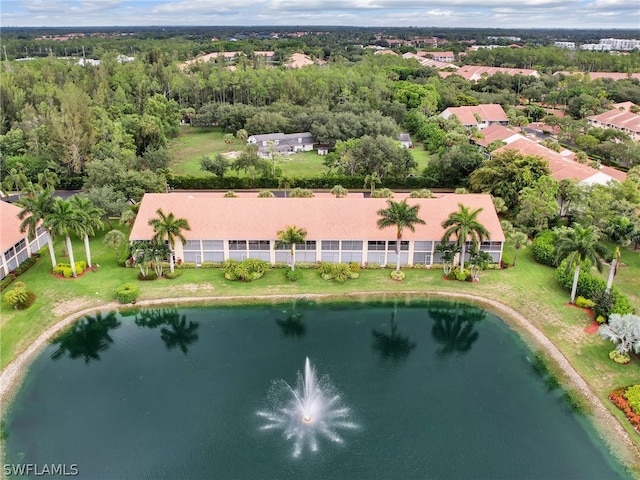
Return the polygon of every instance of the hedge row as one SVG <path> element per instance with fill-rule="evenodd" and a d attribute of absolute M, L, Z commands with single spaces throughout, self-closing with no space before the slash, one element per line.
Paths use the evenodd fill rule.
<path fill-rule="evenodd" d="M 533 258 L 538 263 L 549 266 L 555 266 L 555 256 L 556 258 L 555 248 L 556 236 L 554 232 L 550 230 L 546 230 L 539 233 L 535 238 L 531 245 Z"/>
<path fill-rule="evenodd" d="M 581 296 L 587 299 L 593 300 L 596 304 L 596 315 L 608 316 L 615 313 L 621 314 L 633 313 L 633 307 L 628 297 L 621 292 L 614 286 L 612 287 L 609 295 L 605 295 L 606 283 L 604 280 L 594 277 L 588 272 L 581 269 L 579 275 L 576 296 Z M 571 291 L 573 283 L 574 271 L 573 267 L 567 270 L 567 260 L 563 260 L 556 270 L 555 277 L 558 283 L 567 291 Z M 604 307 L 602 312 L 599 306 Z"/>
<path fill-rule="evenodd" d="M 221 178 L 212 176 L 175 175 L 169 182 L 170 188 L 189 190 L 224 189 L 229 190 L 259 188 L 283 188 L 283 181 L 273 178 L 255 178 L 230 176 Z M 292 178 L 287 181 L 289 188 L 329 189 L 339 184 L 348 189 L 362 189 L 364 185 L 364 177 L 336 175 L 332 176 L 320 176 L 308 178 Z M 429 186 L 426 177 L 410 177 L 408 178 L 383 178 L 381 188 L 424 188 Z"/>
<path fill-rule="evenodd" d="M 39 254 L 34 254 L 33 256 L 29 257 L 23 262 L 14 270 L 12 271 L 0 281 L 0 291 L 1 291 L 8 287 L 14 280 L 25 272 L 35 264 L 39 257 Z"/>

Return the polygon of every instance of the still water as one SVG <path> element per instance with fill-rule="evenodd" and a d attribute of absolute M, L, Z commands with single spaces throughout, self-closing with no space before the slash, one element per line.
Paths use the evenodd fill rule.
<path fill-rule="evenodd" d="M 589 421 L 571 408 L 565 394 L 540 366 L 531 350 L 497 317 L 469 304 L 439 301 L 405 303 L 297 303 L 240 307 L 168 308 L 119 313 L 107 312 L 81 320 L 59 337 L 35 360 L 4 421 L 7 464 L 76 465 L 80 478 L 115 479 L 470 479 L 602 479 L 629 478 L 620 464 L 610 455 Z M 337 397 L 334 404 L 326 406 L 328 421 L 333 410 L 342 409 L 324 432 L 313 422 L 315 444 L 304 445 L 312 435 L 286 419 L 296 434 L 267 418 L 282 416 L 283 390 L 293 391 L 308 356 L 320 384 L 329 386 L 323 401 Z M 295 448 L 301 434 L 305 439 L 300 450 Z"/>

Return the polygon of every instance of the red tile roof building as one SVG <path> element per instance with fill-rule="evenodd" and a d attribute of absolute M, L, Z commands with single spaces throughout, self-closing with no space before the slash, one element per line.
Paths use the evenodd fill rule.
<path fill-rule="evenodd" d="M 539 77 L 539 73 L 535 70 L 515 68 L 493 67 L 483 66 L 465 65 L 454 72 L 440 72 L 440 77 L 445 77 L 453 74 L 461 76 L 467 80 L 477 82 L 484 76 L 490 76 L 499 73 L 506 74 L 512 76 L 518 75 Z"/>
<path fill-rule="evenodd" d="M 631 112 L 630 108 L 636 105 L 630 102 L 623 103 L 614 105 L 614 108 L 601 114 L 588 117 L 587 119 L 591 125 L 597 127 L 605 129 L 610 128 L 626 133 L 634 140 L 640 140 L 640 115 Z"/>
<path fill-rule="evenodd" d="M 2 257 L 0 261 L 0 278 L 4 278 L 10 272 L 14 270 L 32 254 L 38 252 L 48 241 L 48 233 L 41 227 L 37 229 L 37 237 L 30 242 L 26 233 L 20 233 L 20 226 L 21 222 L 17 216 L 21 212 L 21 208 L 6 202 L 0 200 L 0 249 L 2 252 Z"/>
<path fill-rule="evenodd" d="M 475 106 L 449 107 L 442 112 L 439 116 L 446 118 L 454 116 L 464 125 L 468 128 L 476 127 L 480 129 L 484 129 L 491 125 L 497 124 L 505 126 L 508 124 L 509 120 L 501 105 L 497 104 L 483 104 Z"/>
<path fill-rule="evenodd" d="M 387 207 L 386 199 L 356 197 L 336 198 L 326 196 L 310 198 L 258 198 L 254 191 L 252 197 L 224 198 L 224 192 L 173 193 L 165 194 L 145 194 L 130 236 L 131 241 L 151 239 L 154 233 L 148 223 L 159 208 L 189 222 L 191 230 L 183 232 L 188 244 L 183 246 L 179 241 L 175 248 L 175 258 L 199 264 L 203 262 L 219 262 L 229 259 L 259 258 L 272 263 L 289 261 L 289 248 L 274 249 L 277 232 L 289 225 L 307 229 L 306 243 L 296 248 L 296 261 L 315 262 L 320 261 L 395 264 L 395 228 L 377 229 L 378 210 Z M 439 194 L 433 199 L 407 199 L 409 205 L 420 205 L 419 215 L 427 225 L 416 225 L 415 233 L 405 228 L 400 255 L 402 264 L 422 263 L 428 265 L 441 262 L 435 248 L 443 234 L 442 222 L 462 204 L 474 209 L 482 208 L 478 218 L 491 234 L 491 239 L 482 245 L 482 249 L 490 253 L 495 263 L 500 261 L 505 238 L 490 196 L 483 194 Z"/>

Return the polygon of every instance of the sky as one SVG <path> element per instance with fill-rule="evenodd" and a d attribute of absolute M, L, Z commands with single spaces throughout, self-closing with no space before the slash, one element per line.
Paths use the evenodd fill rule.
<path fill-rule="evenodd" d="M 640 39 L 640 1 L 634 0 L 364 0 L 100 0 L 0 0 L 0 27 L 17 26 L 168 26 L 173 25 L 220 26 L 301 25 L 407 27 L 564 28 L 603 28 L 638 29 Z"/>

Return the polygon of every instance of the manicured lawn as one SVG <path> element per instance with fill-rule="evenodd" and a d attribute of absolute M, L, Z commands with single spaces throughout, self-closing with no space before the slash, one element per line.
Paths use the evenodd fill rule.
<path fill-rule="evenodd" d="M 200 170 L 200 160 L 203 155 L 212 156 L 216 154 L 242 150 L 244 146 L 238 139 L 230 146 L 226 145 L 223 139 L 224 133 L 219 127 L 200 128 L 182 126 L 180 130 L 179 136 L 169 142 L 169 147 L 173 160 L 170 166 L 175 174 L 186 174 L 198 176 L 210 175 Z M 318 155 L 315 150 L 291 155 L 282 156 L 279 164 L 283 171 L 283 176 L 291 178 L 306 178 L 318 176 L 328 170 L 323 163 L 325 157 Z M 417 172 L 419 173 L 427 166 L 429 155 L 420 145 L 411 151 L 418 164 Z M 227 175 L 236 175 L 231 170 Z M 245 176 L 244 171 L 239 176 Z"/>
<path fill-rule="evenodd" d="M 320 293 L 356 295 L 360 292 L 382 292 L 380 296 L 392 298 L 404 292 L 459 292 L 477 295 L 502 302 L 526 317 L 552 340 L 591 386 L 596 394 L 608 405 L 607 395 L 615 387 L 638 382 L 640 361 L 636 358 L 631 365 L 620 366 L 609 360 L 607 355 L 614 345 L 584 331 L 591 320 L 583 310 L 566 305 L 569 295 L 558 287 L 554 279 L 554 269 L 536 264 L 527 248 L 520 251 L 517 267 L 504 270 L 489 270 L 482 273 L 480 282 L 476 284 L 443 280 L 441 270 L 406 270 L 405 282 L 394 282 L 389 276 L 390 270 L 361 270 L 359 279 L 341 284 L 323 281 L 315 270 L 303 270 L 301 279 L 294 283 L 285 280 L 284 270 L 270 270 L 258 281 L 247 283 L 225 281 L 219 269 L 183 269 L 177 279 L 140 282 L 136 279 L 137 269 L 118 268 L 113 251 L 102 244 L 102 234 L 91 241 L 93 258 L 100 266 L 97 272 L 88 272 L 78 279 L 65 280 L 52 277 L 49 273 L 51 266 L 45 249 L 39 262 L 21 278 L 38 297 L 36 303 L 26 311 L 8 310 L 5 304 L 0 322 L 0 364 L 3 368 L 22 351 L 49 325 L 74 311 L 115 300 L 115 290 L 120 284 L 130 281 L 138 282 L 141 293 L 139 300 L 185 297 L 287 295 Z M 634 307 L 639 311 L 637 280 L 640 276 L 640 263 L 637 252 L 623 258 L 626 265 L 616 277 L 616 285 L 626 293 L 635 292 Z M 73 248 L 77 259 L 85 258 L 81 244 L 78 240 Z M 612 406 L 613 413 L 622 419 L 622 415 Z M 633 434 L 636 444 L 640 447 L 640 438 Z M 56 249 L 60 253 L 60 242 Z"/>

